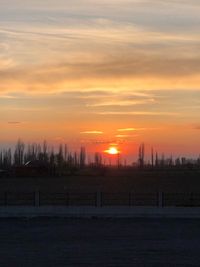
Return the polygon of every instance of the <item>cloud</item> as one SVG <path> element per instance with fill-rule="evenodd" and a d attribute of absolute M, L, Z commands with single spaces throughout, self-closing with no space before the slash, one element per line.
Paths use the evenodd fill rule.
<path fill-rule="evenodd" d="M 106 144 L 110 144 L 114 142 L 116 140 L 110 139 L 108 140 L 90 140 L 89 142 L 93 144 L 98 144 L 96 145 L 101 144 L 99 145 Z M 85 143 L 85 140 L 84 141 Z"/>
<path fill-rule="evenodd" d="M 132 106 L 144 104 L 150 103 L 154 103 L 155 101 L 154 99 L 150 99 L 136 100 L 124 100 L 126 99 L 122 100 L 117 99 L 115 100 L 104 102 L 100 102 L 92 104 L 88 104 L 88 107 L 97 107 L 114 106 Z"/>
<path fill-rule="evenodd" d="M 145 128 L 120 128 L 122 129 L 117 129 L 117 131 L 122 132 L 126 132 L 129 131 L 127 132 L 132 131 L 145 130 L 147 129 Z"/>
<path fill-rule="evenodd" d="M 103 115 L 126 115 L 130 116 L 134 115 L 139 116 L 175 116 L 180 115 L 180 113 L 172 112 L 153 111 L 123 111 L 125 112 L 121 111 L 109 111 L 105 112 L 100 112 L 96 114 Z"/>
<path fill-rule="evenodd" d="M 17 121 L 9 121 L 8 124 L 21 124 L 23 122 Z"/>
<path fill-rule="evenodd" d="M 2 69 L 0 76 L 1 90 L 7 92 L 17 91 L 32 92 L 57 92 L 67 90 L 71 91 L 77 88 L 94 90 L 99 87 L 104 89 L 111 88 L 121 90 L 125 87 L 129 88 L 133 86 L 144 87 L 151 90 L 153 86 L 156 89 L 160 86 L 183 89 L 189 86 L 192 88 L 198 88 L 200 80 L 200 56 L 196 55 L 196 58 L 191 57 L 189 58 L 177 56 L 178 57 L 153 55 L 135 54 L 127 51 L 127 55 L 115 55 L 111 58 L 107 57 L 103 62 L 88 62 L 76 62 L 72 63 L 64 62 L 54 65 L 50 63 L 45 65 L 14 67 L 6 69 Z M 139 101 L 128 100 L 124 101 L 111 101 L 95 104 L 96 106 L 111 105 L 136 105 L 142 103 Z M 153 102 L 153 99 L 147 99 L 148 102 Z M 95 59 L 95 54 L 92 55 Z"/>
<path fill-rule="evenodd" d="M 82 134 L 103 134 L 103 132 L 102 131 L 98 131 L 95 130 L 91 131 L 87 131 L 79 132 Z"/>
<path fill-rule="evenodd" d="M 15 66 L 15 63 L 13 59 L 12 58 L 0 57 L 0 71 L 3 71 L 8 70 L 12 67 Z"/>
<path fill-rule="evenodd" d="M 136 131 L 136 128 L 124 128 L 122 129 L 117 129 L 117 131 Z"/>
<path fill-rule="evenodd" d="M 144 131 L 145 128 L 149 130 L 155 129 L 159 126 L 151 123 L 156 121 L 163 124 L 168 123 L 175 123 L 179 121 L 186 123 L 190 120 L 198 123 L 198 115 L 200 111 L 200 107 L 198 101 L 200 98 L 200 90 L 186 90 L 148 90 L 126 91 L 98 90 L 94 91 L 84 90 L 41 93 L 23 93 L 15 92 L 3 95 L 0 96 L 0 112 L 5 121 L 18 121 L 19 119 L 23 121 L 53 121 L 58 123 L 62 121 L 63 125 L 68 125 L 67 120 L 74 128 L 77 123 L 76 132 L 85 131 L 98 131 L 106 132 L 117 129 L 118 134 L 124 133 Z M 153 103 L 149 102 L 135 106 L 107 106 L 93 107 L 92 104 L 100 103 L 114 99 L 117 103 L 118 100 L 123 101 L 148 99 L 152 98 L 156 99 Z M 119 124 L 119 117 L 123 117 L 123 121 Z M 89 125 L 89 129 L 84 130 L 85 125 Z M 101 129 L 98 129 L 100 122 L 102 126 Z M 125 129 L 131 128 L 129 131 Z"/>
<path fill-rule="evenodd" d="M 200 57 L 199 47 L 200 41 L 199 33 L 194 31 L 193 23 L 200 24 L 200 19 L 194 22 L 193 10 L 183 9 L 187 16 L 188 31 L 174 31 L 175 25 L 168 30 L 161 29 L 159 25 L 167 26 L 166 16 L 158 15 L 168 11 L 161 9 L 166 3 L 162 1 L 123 1 L 118 1 L 117 5 L 112 2 L 99 2 L 91 8 L 97 11 L 92 13 L 90 6 L 82 3 L 92 3 L 88 1 L 76 1 L 76 5 L 70 1 L 73 7 L 62 2 L 66 9 L 64 13 L 61 9 L 52 14 L 46 6 L 47 14 L 42 4 L 37 7 L 41 11 L 27 15 L 25 11 L 15 16 L 19 19 L 18 23 L 8 20 L 4 21 L 0 28 L 0 47 L 4 47 L 0 53 L 0 77 L 1 91 L 11 91 L 16 90 L 30 92 L 56 92 L 65 90 L 86 89 L 96 90 L 96 88 L 112 89 L 135 88 L 148 89 L 166 87 L 173 89 L 190 87 L 195 88 L 199 87 Z M 121 8 L 126 7 L 127 19 L 123 18 L 116 19 L 111 7 L 121 13 Z M 179 1 L 167 1 L 167 6 L 172 4 L 180 7 Z M 157 17 L 153 27 L 147 27 L 148 22 L 153 20 Z M 122 102 L 117 105 L 137 104 L 137 102 Z M 150 14 L 146 15 L 147 10 L 153 4 L 156 11 L 152 7 Z M 81 12 L 74 15 L 76 9 L 84 11 L 85 17 Z M 111 102 L 104 102 L 104 105 L 114 104 Z M 32 1 L 29 7 L 36 5 Z M 109 11 L 105 10 L 105 6 L 109 6 Z M 10 11 L 4 8 L 4 13 Z M 98 15 L 99 7 L 102 12 Z M 182 23 L 187 17 L 183 16 Z M 179 15 L 178 9 L 174 12 Z M 29 18 L 32 22 L 26 23 Z M 142 12 L 146 16 L 140 16 Z"/>
<path fill-rule="evenodd" d="M 122 134 L 124 135 L 121 134 L 119 135 L 115 135 L 115 137 L 120 138 L 131 137 L 131 135 L 126 135 Z"/>

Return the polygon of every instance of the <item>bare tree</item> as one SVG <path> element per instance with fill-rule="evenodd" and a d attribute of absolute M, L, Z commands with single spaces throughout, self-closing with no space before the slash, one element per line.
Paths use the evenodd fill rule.
<path fill-rule="evenodd" d="M 86 159 L 86 152 L 85 147 L 81 147 L 80 152 L 80 168 L 84 168 L 85 167 Z"/>
<path fill-rule="evenodd" d="M 43 155 L 43 159 L 41 159 L 45 162 L 48 162 L 48 146 L 46 140 L 44 140 L 43 145 L 43 149 L 42 153 Z"/>
<path fill-rule="evenodd" d="M 144 167 L 144 163 L 145 151 L 145 147 L 143 142 L 139 147 L 138 156 L 138 160 L 140 168 L 143 168 Z"/>
<path fill-rule="evenodd" d="M 152 146 L 151 151 L 151 164 L 153 168 L 154 165 L 154 150 Z"/>
<path fill-rule="evenodd" d="M 94 156 L 94 165 L 98 167 L 102 165 L 102 157 L 101 153 L 97 152 L 96 152 Z"/>
<path fill-rule="evenodd" d="M 66 143 L 64 146 L 64 160 L 67 161 L 68 152 L 68 148 Z"/>
<path fill-rule="evenodd" d="M 10 168 L 12 165 L 12 155 L 10 147 L 9 149 L 4 149 L 4 150 L 0 152 L 0 168 L 6 169 L 10 169 Z"/>
<path fill-rule="evenodd" d="M 15 165 L 22 165 L 24 162 L 24 154 L 25 144 L 19 139 L 17 142 L 15 149 L 14 156 L 14 161 Z"/>
<path fill-rule="evenodd" d="M 155 164 L 157 168 L 159 164 L 159 162 L 158 153 L 156 151 L 156 155 Z"/>

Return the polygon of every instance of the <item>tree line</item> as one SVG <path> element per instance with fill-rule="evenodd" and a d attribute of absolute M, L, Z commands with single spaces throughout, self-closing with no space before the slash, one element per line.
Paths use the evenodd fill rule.
<path fill-rule="evenodd" d="M 8 169 L 14 166 L 21 166 L 29 162 L 33 162 L 38 161 L 44 164 L 49 165 L 61 167 L 64 165 L 74 167 L 78 167 L 83 168 L 86 164 L 86 151 L 84 147 L 81 147 L 79 152 L 73 152 L 73 153 L 69 151 L 67 145 L 60 144 L 57 152 L 56 153 L 53 147 L 49 147 L 46 141 L 41 144 L 34 143 L 26 145 L 23 141 L 19 139 L 16 144 L 13 153 L 10 148 L 8 149 L 4 149 L 0 150 L 0 168 Z"/>
<path fill-rule="evenodd" d="M 9 148 L 0 150 L 0 169 L 10 170 L 12 168 L 16 166 L 23 166 L 30 162 L 39 162 L 44 165 L 48 166 L 50 170 L 56 169 L 58 173 L 68 169 L 82 169 L 89 166 L 96 167 L 102 167 L 110 164 L 106 164 L 101 153 L 96 152 L 92 158 L 92 160 L 87 156 L 85 147 L 82 146 L 78 152 L 71 152 L 66 144 L 60 144 L 56 152 L 53 147 L 49 146 L 45 140 L 42 144 L 35 143 L 29 144 L 25 144 L 20 138 L 17 142 L 13 151 Z M 138 148 L 138 160 L 133 164 L 129 165 L 129 167 L 132 166 L 138 167 L 139 169 L 150 168 L 148 167 L 154 168 L 191 165 L 200 166 L 200 156 L 196 159 L 188 159 L 184 157 L 173 158 L 172 155 L 166 158 L 164 154 L 159 155 L 152 147 L 150 157 L 145 157 L 145 146 L 143 142 Z M 126 163 L 123 164 L 119 156 L 116 159 L 116 167 L 125 167 Z"/>
<path fill-rule="evenodd" d="M 145 147 L 144 143 L 143 143 L 139 145 L 138 154 L 138 167 L 142 169 L 146 167 L 158 168 L 163 167 L 174 167 L 192 166 L 196 166 L 200 167 L 200 154 L 199 157 L 195 159 L 195 158 L 178 157 L 174 157 L 171 155 L 170 157 L 166 157 L 164 153 L 163 152 L 160 156 L 157 151 L 156 152 L 152 146 L 151 151 L 150 159 L 145 160 Z"/>

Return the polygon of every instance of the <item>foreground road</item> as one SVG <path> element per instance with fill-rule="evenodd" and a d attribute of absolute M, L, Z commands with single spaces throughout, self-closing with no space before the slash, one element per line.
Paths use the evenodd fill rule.
<path fill-rule="evenodd" d="M 30 267 L 35 266 L 39 267 L 50 266 L 54 267 L 61 266 L 73 267 L 86 266 L 102 267 L 150 266 L 154 267 L 173 266 L 200 266 L 200 220 L 172 219 L 85 219 L 58 219 L 41 218 L 37 219 L 0 219 L 0 266 L 7 267 L 27 266 Z"/>

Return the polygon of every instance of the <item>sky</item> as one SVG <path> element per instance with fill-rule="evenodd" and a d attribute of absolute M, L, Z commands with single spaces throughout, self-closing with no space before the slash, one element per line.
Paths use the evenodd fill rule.
<path fill-rule="evenodd" d="M 51 144 L 66 143 L 73 148 L 84 144 L 90 153 L 96 151 L 101 152 L 112 144 L 116 144 L 123 156 L 135 156 L 140 143 L 145 143 L 148 150 L 152 146 L 161 153 L 180 155 L 198 156 L 200 152 L 200 122 L 199 118 L 200 108 L 200 39 L 199 31 L 200 19 L 200 0 L 57 0 L 0 0 L 0 145 L 13 144 L 19 137 L 26 142 L 40 142 L 45 139 Z"/>

